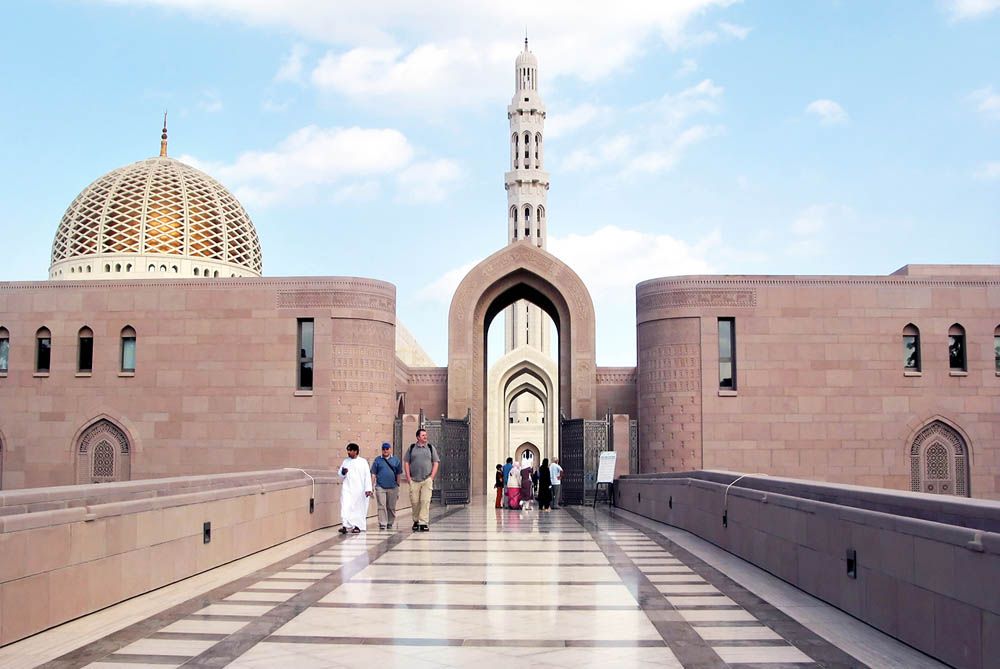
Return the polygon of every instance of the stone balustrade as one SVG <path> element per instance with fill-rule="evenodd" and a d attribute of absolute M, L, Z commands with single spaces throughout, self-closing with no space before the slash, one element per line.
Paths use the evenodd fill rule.
<path fill-rule="evenodd" d="M 616 506 L 688 531 L 768 571 L 782 579 L 926 653 L 956 667 L 986 668 L 1000 655 L 1000 503 L 988 501 L 753 475 L 711 471 L 622 477 L 616 483 Z"/>
<path fill-rule="evenodd" d="M 339 522 L 340 481 L 334 472 L 308 470 L 315 483 L 300 469 L 277 470 L 145 480 L 103 484 L 37 488 L 0 493 L 0 645 L 7 644 L 53 626 Z M 408 508 L 408 497 L 403 490 L 397 507 Z M 211 523 L 211 541 L 205 543 L 204 523 Z"/>

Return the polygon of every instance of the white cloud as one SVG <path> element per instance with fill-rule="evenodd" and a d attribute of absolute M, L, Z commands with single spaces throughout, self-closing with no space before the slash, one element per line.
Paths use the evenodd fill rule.
<path fill-rule="evenodd" d="M 342 3 L 290 0 L 104 0 L 110 3 L 166 8 L 209 20 L 224 20 L 296 34 L 301 38 L 332 45 L 310 77 L 319 86 L 369 104 L 382 104 L 389 100 L 430 109 L 446 95 L 448 103 L 476 104 L 509 96 L 512 53 L 527 21 L 536 40 L 531 45 L 541 61 L 542 78 L 569 77 L 588 82 L 597 81 L 624 69 L 653 47 L 682 48 L 697 40 L 688 35 L 691 24 L 711 10 L 731 6 L 736 0 L 680 0 L 674 1 L 620 0 L 610 13 L 604 0 L 553 0 L 512 9 L 507 3 L 443 1 L 419 4 L 408 0 L 386 0 L 376 3 Z M 724 23 L 718 26 L 723 34 L 739 37 L 747 29 Z"/>
<path fill-rule="evenodd" d="M 811 205 L 802 210 L 795 218 L 790 226 L 790 238 L 785 250 L 788 255 L 800 257 L 807 257 L 821 255 L 826 247 L 826 233 L 831 229 L 854 217 L 853 209 L 845 205 L 828 203 Z"/>
<path fill-rule="evenodd" d="M 662 276 L 711 273 L 713 269 L 708 259 L 711 250 L 721 242 L 717 232 L 694 244 L 667 235 L 623 229 L 611 224 L 588 234 L 574 234 L 564 237 L 550 236 L 549 250 L 575 270 L 587 286 L 596 302 L 621 300 L 622 295 L 634 295 L 634 286 L 641 281 Z"/>
<path fill-rule="evenodd" d="M 274 76 L 274 82 L 286 82 L 301 83 L 304 65 L 304 60 L 308 52 L 306 46 L 302 44 L 295 44 L 283 60 L 278 70 Z"/>
<path fill-rule="evenodd" d="M 976 90 L 968 97 L 974 105 L 979 113 L 988 119 L 995 120 L 1000 120 L 1000 93 L 996 93 L 991 85 Z"/>
<path fill-rule="evenodd" d="M 675 94 L 666 94 L 660 98 L 620 113 L 625 123 L 635 127 L 632 131 L 591 143 L 589 148 L 575 150 L 562 161 L 561 168 L 570 171 L 581 171 L 595 169 L 603 165 L 614 164 L 619 174 L 647 173 L 652 174 L 668 171 L 674 167 L 690 147 L 723 132 L 723 128 L 702 123 L 687 125 L 694 116 L 719 113 L 719 100 L 725 92 L 708 78 Z"/>
<path fill-rule="evenodd" d="M 698 64 L 694 59 L 688 58 L 684 58 L 681 65 L 675 73 L 676 78 L 682 78 L 695 72 L 698 70 Z"/>
<path fill-rule="evenodd" d="M 848 114 L 842 106 L 833 100 L 825 99 L 817 99 L 807 105 L 805 112 L 816 116 L 820 119 L 820 123 L 824 125 L 833 125 L 844 124 L 848 122 L 849 118 Z"/>
<path fill-rule="evenodd" d="M 574 234 L 564 237 L 549 237 L 549 250 L 578 273 L 586 285 L 596 303 L 616 304 L 622 301 L 622 295 L 634 295 L 635 285 L 641 281 L 662 276 L 710 273 L 714 270 L 707 257 L 720 245 L 721 237 L 716 231 L 694 245 L 667 235 L 624 229 L 611 225 L 587 234 Z M 448 271 L 418 291 L 418 298 L 425 301 L 434 301 L 448 304 L 461 281 L 478 262 L 472 261 Z"/>
<path fill-rule="evenodd" d="M 975 173 L 976 179 L 987 180 L 1000 180 L 1000 161 L 989 161 L 980 166 L 980 167 Z"/>
<path fill-rule="evenodd" d="M 982 18 L 1000 9 L 1000 0 L 945 0 L 945 6 L 953 21 L 972 20 Z"/>
<path fill-rule="evenodd" d="M 265 206 L 289 200 L 294 197 L 315 197 L 319 194 L 332 194 L 333 199 L 371 198 L 373 184 L 386 177 L 397 177 L 401 196 L 410 196 L 412 186 L 404 176 L 408 169 L 417 167 L 413 163 L 415 149 L 402 133 L 394 129 L 326 128 L 310 125 L 295 131 L 271 150 L 243 152 L 231 163 L 205 163 L 187 155 L 180 159 L 203 169 L 231 188 L 249 203 Z M 438 160 L 422 164 L 421 170 L 428 174 L 433 185 L 429 192 L 436 195 L 437 184 L 448 180 L 458 169 L 449 161 Z M 416 199 L 423 202 L 434 198 Z"/>
<path fill-rule="evenodd" d="M 405 201 L 422 203 L 439 202 L 445 200 L 450 191 L 463 175 L 457 163 L 447 159 L 439 159 L 431 161 L 415 163 L 401 171 L 397 176 L 401 200 Z"/>
<path fill-rule="evenodd" d="M 223 111 L 223 103 L 217 91 L 212 90 L 208 90 L 204 92 L 202 97 L 197 106 L 203 111 L 207 113 L 217 113 Z"/>
<path fill-rule="evenodd" d="M 546 117 L 546 139 L 555 139 L 572 133 L 594 122 L 602 116 L 608 116 L 613 112 L 610 108 L 584 103 L 566 111 L 551 113 Z"/>
<path fill-rule="evenodd" d="M 447 271 L 438 278 L 418 291 L 417 298 L 422 301 L 429 302 L 438 302 L 444 304 L 450 304 L 452 296 L 464 277 L 477 265 L 479 261 L 472 261 Z"/>
<path fill-rule="evenodd" d="M 726 22 L 720 22 L 719 27 L 722 32 L 739 40 L 744 40 L 748 36 L 752 29 L 748 27 L 738 25 Z"/>

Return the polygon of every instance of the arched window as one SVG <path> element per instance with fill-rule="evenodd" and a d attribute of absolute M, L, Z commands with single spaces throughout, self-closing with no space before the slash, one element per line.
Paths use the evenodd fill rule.
<path fill-rule="evenodd" d="M 910 323 L 904 327 L 902 334 L 903 350 L 903 365 L 904 371 L 917 372 L 921 371 L 921 359 L 919 330 L 914 324 Z"/>
<path fill-rule="evenodd" d="M 172 267 L 172 271 L 175 273 L 177 273 L 179 272 L 179 268 L 177 265 L 173 265 Z"/>
<path fill-rule="evenodd" d="M 130 479 L 130 454 L 131 448 L 129 438 L 123 430 L 107 419 L 99 419 L 82 432 L 75 449 L 77 460 L 77 484 L 117 481 L 126 481 Z"/>
<path fill-rule="evenodd" d="M 151 264 L 148 267 L 148 272 L 150 272 L 151 273 L 156 271 L 156 269 L 155 265 Z"/>
<path fill-rule="evenodd" d="M 535 138 L 535 150 L 534 154 L 536 167 L 541 168 L 542 164 L 542 137 L 541 133 L 536 133 Z"/>
<path fill-rule="evenodd" d="M 933 420 L 918 432 L 910 448 L 911 468 L 911 490 L 915 492 L 964 496 L 970 496 L 968 467 L 969 459 L 968 445 L 958 431 L 941 420 Z"/>
<path fill-rule="evenodd" d="M 119 263 L 115 265 L 115 272 L 117 273 L 121 272 L 122 268 L 122 265 Z"/>
<path fill-rule="evenodd" d="M 137 342 L 136 331 L 130 326 L 125 326 L 121 332 L 120 369 L 121 372 L 134 372 L 136 368 L 136 354 Z"/>
<path fill-rule="evenodd" d="M 87 265 L 86 267 L 86 271 L 87 273 L 91 273 L 92 269 L 91 265 Z"/>
<path fill-rule="evenodd" d="M 126 265 L 126 272 L 131 272 L 132 270 L 132 264 L 130 263 Z"/>
<path fill-rule="evenodd" d="M 111 269 L 111 265 L 109 264 L 105 264 L 104 269 L 105 272 L 110 273 Z"/>
<path fill-rule="evenodd" d="M 524 216 L 524 234 L 525 238 L 530 238 L 530 229 L 529 227 L 532 219 L 531 214 L 531 209 L 530 205 L 525 205 L 523 212 Z"/>
<path fill-rule="evenodd" d="M 9 366 L 9 356 L 10 344 L 9 333 L 7 329 L 3 327 L 0 327 L 0 374 L 5 375 L 7 374 Z"/>
<path fill-rule="evenodd" d="M 47 328 L 43 327 L 36 332 L 36 340 L 35 373 L 49 374 L 51 363 L 51 333 Z"/>
<path fill-rule="evenodd" d="M 194 276 L 197 277 L 200 275 L 200 271 L 199 268 L 194 268 Z"/>
<path fill-rule="evenodd" d="M 219 271 L 217 270 L 215 270 L 213 274 L 213 278 L 218 278 L 219 276 Z"/>
<path fill-rule="evenodd" d="M 995 371 L 1000 374 L 1000 324 L 995 328 L 994 335 L 994 349 Z"/>
<path fill-rule="evenodd" d="M 511 137 L 512 161 L 512 165 L 514 169 L 519 168 L 519 137 L 517 133 L 513 133 Z"/>
<path fill-rule="evenodd" d="M 167 269 L 166 265 L 162 265 L 162 263 L 159 268 L 159 271 L 162 272 L 166 272 L 167 270 Z"/>
<path fill-rule="evenodd" d="M 523 136 L 523 140 L 524 146 L 523 148 L 524 166 L 526 169 L 530 167 L 530 138 L 531 136 L 529 132 L 525 132 Z"/>
<path fill-rule="evenodd" d="M 78 373 L 88 373 L 92 372 L 93 366 L 93 349 L 94 341 L 93 332 L 89 327 L 83 326 L 78 333 L 78 354 L 77 359 L 78 363 L 77 370 Z"/>
<path fill-rule="evenodd" d="M 956 323 L 951 326 L 949 330 L 949 341 L 948 345 L 949 357 L 949 367 L 951 371 L 967 371 L 967 359 L 965 329 L 960 325 Z"/>

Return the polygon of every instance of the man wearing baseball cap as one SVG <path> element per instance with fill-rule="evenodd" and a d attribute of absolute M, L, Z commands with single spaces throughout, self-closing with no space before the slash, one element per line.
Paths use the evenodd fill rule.
<path fill-rule="evenodd" d="M 383 442 L 381 450 L 381 456 L 375 459 L 371 467 L 371 471 L 377 505 L 378 522 L 380 530 L 392 529 L 395 520 L 399 486 L 399 478 L 402 473 L 402 465 L 399 459 L 392 455 L 392 444 Z"/>

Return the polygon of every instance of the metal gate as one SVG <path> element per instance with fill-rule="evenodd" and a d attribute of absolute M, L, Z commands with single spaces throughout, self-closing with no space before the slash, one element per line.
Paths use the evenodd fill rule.
<path fill-rule="evenodd" d="M 639 457 L 639 449 L 638 426 L 637 420 L 631 419 L 629 422 L 629 474 L 640 474 Z"/>
<path fill-rule="evenodd" d="M 470 431 L 470 413 L 463 419 L 450 419 L 442 417 L 438 420 L 425 420 L 421 415 L 421 427 L 427 431 L 429 443 L 438 451 L 440 462 L 435 488 L 432 494 L 432 500 L 441 501 L 446 505 L 453 504 L 467 504 L 470 500 L 470 459 L 469 455 Z"/>
<path fill-rule="evenodd" d="M 564 504 L 584 504 L 592 502 L 595 492 L 599 453 L 610 449 L 610 420 L 567 419 L 560 417 L 560 463 L 563 467 L 562 498 Z"/>

